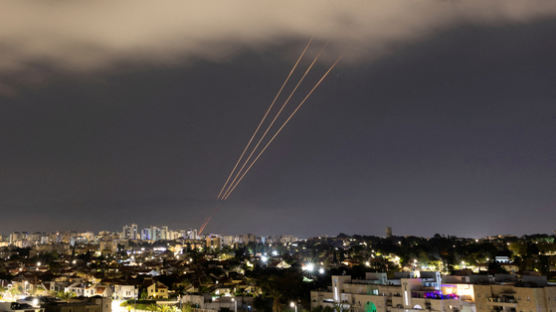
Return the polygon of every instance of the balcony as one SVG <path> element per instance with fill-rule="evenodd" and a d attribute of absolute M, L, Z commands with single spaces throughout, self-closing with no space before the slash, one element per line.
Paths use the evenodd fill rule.
<path fill-rule="evenodd" d="M 499 296 L 497 297 L 490 297 L 488 298 L 488 302 L 489 304 L 494 306 L 509 307 L 515 308 L 517 305 L 517 300 L 514 299 L 516 298 L 505 296 Z"/>
<path fill-rule="evenodd" d="M 494 306 L 492 310 L 489 311 L 492 312 L 515 312 L 517 311 L 515 307 L 508 307 Z"/>

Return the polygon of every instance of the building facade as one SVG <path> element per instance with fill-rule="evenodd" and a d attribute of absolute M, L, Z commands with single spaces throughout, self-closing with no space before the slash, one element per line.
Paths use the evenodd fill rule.
<path fill-rule="evenodd" d="M 438 272 L 421 272 L 420 274 L 400 275 L 392 279 L 388 279 L 385 273 L 367 273 L 365 280 L 355 280 L 348 276 L 332 276 L 331 286 L 328 290 L 316 291 L 311 291 L 311 308 L 322 307 L 329 307 L 337 309 L 339 305 L 343 310 L 367 312 L 556 312 L 556 285 L 550 285 L 544 278 L 533 276 L 523 276 L 519 277 L 510 275 L 498 276 L 447 276 L 441 277 Z"/>

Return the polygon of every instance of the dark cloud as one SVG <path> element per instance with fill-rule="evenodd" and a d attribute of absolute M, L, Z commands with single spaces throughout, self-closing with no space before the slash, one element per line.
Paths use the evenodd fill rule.
<path fill-rule="evenodd" d="M 128 222 L 167 224 L 173 227 L 197 227 L 211 211 L 218 211 L 209 230 L 224 232 L 293 233 L 303 235 L 344 232 L 379 234 L 390 224 L 396 233 L 429 235 L 436 232 L 469 235 L 552 231 L 556 208 L 556 132 L 554 34 L 556 26 L 553 19 L 497 24 L 462 23 L 436 32 L 426 39 L 401 44 L 378 60 L 343 63 L 283 132 L 227 203 L 218 202 L 214 199 L 231 166 L 286 73 L 299 44 L 285 40 L 283 45 L 257 46 L 211 60 L 196 58 L 168 65 L 142 64 L 115 64 L 100 71 L 70 73 L 53 69 L 49 60 L 32 66 L 38 78 L 11 79 L 18 93 L 0 100 L 0 188 L 1 230 L 116 229 Z"/>
<path fill-rule="evenodd" d="M 167 1 L 164 5 L 145 0 L 101 1 L 51 1 L 9 0 L 4 2 L 0 15 L 0 43 L 3 53 L 0 63 L 1 71 L 33 70 L 31 64 L 46 61 L 59 67 L 74 70 L 105 68 L 116 62 L 147 61 L 169 63 L 181 62 L 191 57 L 219 59 L 246 47 L 275 46 L 285 39 L 314 37 L 326 42 L 350 59 L 372 58 L 385 52 L 391 44 L 420 38 L 459 22 L 486 24 L 520 23 L 556 15 L 556 3 L 551 0 L 451 0 L 447 1 L 437 0 L 411 1 L 404 0 L 300 1 L 291 0 L 262 2 L 254 0 L 194 2 L 175 0 Z"/>

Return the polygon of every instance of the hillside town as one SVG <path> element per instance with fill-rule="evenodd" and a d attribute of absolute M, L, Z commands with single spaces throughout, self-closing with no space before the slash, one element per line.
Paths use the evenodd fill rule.
<path fill-rule="evenodd" d="M 247 311 L 326 310 L 395 312 L 419 310 L 455 312 L 539 312 L 556 310 L 556 287 L 551 282 L 556 275 L 556 245 L 554 235 L 514 236 L 497 236 L 475 239 L 436 235 L 430 238 L 392 235 L 392 228 L 387 228 L 384 237 L 339 235 L 334 237 L 323 236 L 303 239 L 290 235 L 275 236 L 199 234 L 194 230 L 173 231 L 164 226 L 153 226 L 140 230 L 136 224 L 123 226 L 121 232 L 105 232 L 11 233 L 3 236 L 0 252 L 0 290 L 2 311 L 31 310 L 70 312 L 98 312 L 179 310 L 214 311 Z"/>

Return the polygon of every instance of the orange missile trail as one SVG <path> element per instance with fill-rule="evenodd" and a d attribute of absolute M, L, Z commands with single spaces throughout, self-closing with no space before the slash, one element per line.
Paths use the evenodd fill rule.
<path fill-rule="evenodd" d="M 265 145 L 261 151 L 257 155 L 248 167 L 243 173 L 237 182 L 234 183 L 224 198 L 224 200 L 228 198 L 233 191 L 234 191 L 245 176 L 269 146 L 287 124 L 293 117 L 301 107 L 318 87 L 338 63 L 342 59 L 339 56 L 334 63 L 330 67 L 323 75 L 314 86 L 307 94 L 275 133 Z"/>
<path fill-rule="evenodd" d="M 256 135 L 260 129 L 270 112 L 283 90 L 305 54 L 311 44 L 313 38 L 309 39 L 309 40 L 294 64 L 291 69 L 289 73 L 283 82 L 271 103 L 265 112 L 262 118 L 247 143 L 228 176 L 217 197 L 219 200 L 221 197 L 235 171 L 249 148 Z"/>
<path fill-rule="evenodd" d="M 301 84 L 313 67 L 318 60 L 324 48 L 323 47 L 318 53 L 303 74 L 284 102 L 271 121 L 255 145 L 252 149 L 248 156 L 244 161 L 242 166 L 236 173 L 235 177 L 229 185 L 222 198 L 226 199 L 228 196 L 232 187 L 242 173 L 243 170 L 249 162 L 254 154 L 261 144 L 273 126 L 276 121 L 279 117 Z"/>
<path fill-rule="evenodd" d="M 201 235 L 204 230 L 212 218 L 212 216 L 209 216 L 206 221 L 200 228 L 198 234 L 199 235 Z"/>
<path fill-rule="evenodd" d="M 217 199 L 221 199 L 223 193 L 239 164 L 245 155 L 256 135 L 262 126 L 282 92 L 286 85 L 289 80 L 297 68 L 299 64 L 309 48 L 312 42 L 312 38 L 310 38 L 294 64 L 291 69 L 269 106 L 265 112 L 262 118 L 247 143 L 228 176 L 217 197 Z M 212 215 L 207 218 L 206 223 L 203 223 L 199 229 L 199 234 L 200 236 L 212 218 Z"/>

